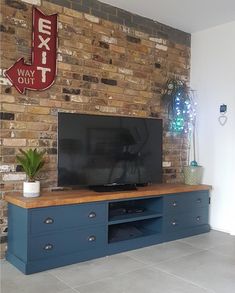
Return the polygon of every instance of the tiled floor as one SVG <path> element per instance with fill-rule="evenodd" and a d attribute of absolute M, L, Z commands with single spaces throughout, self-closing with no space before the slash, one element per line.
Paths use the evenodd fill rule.
<path fill-rule="evenodd" d="M 46 272 L 25 276 L 6 261 L 1 261 L 1 292 L 4 293 L 213 293 L 235 293 L 235 238 L 224 233 L 213 231 L 209 233 L 188 238 L 116 255 L 65 267 L 51 270 Z"/>

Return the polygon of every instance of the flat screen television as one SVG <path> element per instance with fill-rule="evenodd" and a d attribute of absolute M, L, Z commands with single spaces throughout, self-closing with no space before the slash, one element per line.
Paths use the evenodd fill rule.
<path fill-rule="evenodd" d="M 67 113 L 58 113 L 58 186 L 65 187 L 87 186 L 91 187 L 100 186 L 115 186 L 144 185 L 150 183 L 162 183 L 162 119 L 121 117 Z"/>

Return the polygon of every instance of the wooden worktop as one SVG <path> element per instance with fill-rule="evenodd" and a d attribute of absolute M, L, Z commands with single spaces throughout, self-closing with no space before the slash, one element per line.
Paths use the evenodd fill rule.
<path fill-rule="evenodd" d="M 166 194 L 195 191 L 206 190 L 210 190 L 212 186 L 204 185 L 195 185 L 173 184 L 156 184 L 144 187 L 139 187 L 138 190 L 130 191 L 106 192 L 97 192 L 87 189 L 73 190 L 59 191 L 55 191 L 42 193 L 40 197 L 32 198 L 27 198 L 22 196 L 12 195 L 7 195 L 4 199 L 8 202 L 23 208 L 34 208 L 54 206 L 64 205 L 85 203 L 101 201 L 110 200 L 124 199 L 148 196 L 160 196 Z"/>

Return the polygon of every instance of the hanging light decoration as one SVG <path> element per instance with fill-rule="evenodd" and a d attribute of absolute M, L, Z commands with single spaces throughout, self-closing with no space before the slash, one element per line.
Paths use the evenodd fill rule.
<path fill-rule="evenodd" d="M 188 133 L 192 131 L 195 123 L 196 115 L 196 103 L 194 103 L 190 89 L 186 85 L 185 83 L 179 80 L 174 80 L 172 79 L 167 82 L 165 91 L 163 97 L 163 101 L 167 104 L 168 108 L 168 112 L 170 123 L 170 131 L 177 133 Z"/>

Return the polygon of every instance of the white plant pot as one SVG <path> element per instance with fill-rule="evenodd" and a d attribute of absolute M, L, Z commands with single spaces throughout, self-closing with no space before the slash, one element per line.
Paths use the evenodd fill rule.
<path fill-rule="evenodd" d="M 26 197 L 36 197 L 40 196 L 40 182 L 38 181 L 34 181 L 36 182 L 24 182 L 23 185 L 23 196 Z"/>

